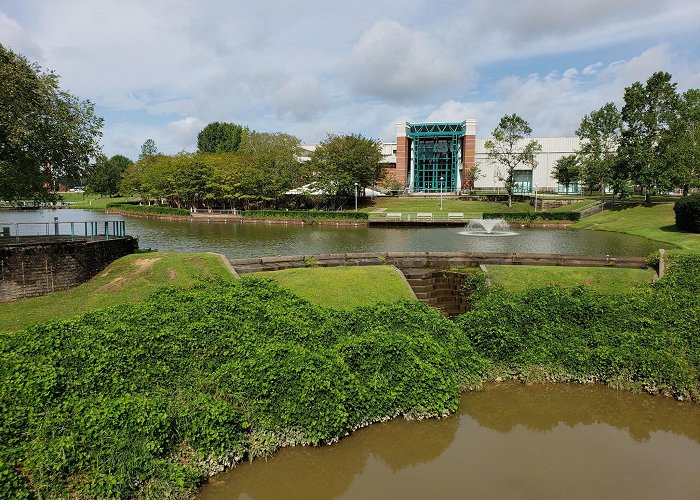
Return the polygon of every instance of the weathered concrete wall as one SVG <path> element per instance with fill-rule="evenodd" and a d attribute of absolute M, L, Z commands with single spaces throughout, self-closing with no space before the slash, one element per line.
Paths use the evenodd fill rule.
<path fill-rule="evenodd" d="M 107 240 L 79 240 L 73 241 L 44 239 L 24 242 L 11 243 L 1 242 L 0 247 L 0 303 L 27 297 L 38 296 L 54 291 L 63 290 L 77 285 L 91 278 L 113 261 L 135 251 L 137 247 L 137 240 L 131 237 Z"/>
<path fill-rule="evenodd" d="M 449 252 L 390 252 L 388 253 L 351 253 L 296 256 L 268 257 L 232 260 L 231 263 L 238 273 L 278 270 L 301 267 L 318 266 L 323 267 L 365 265 L 393 265 L 401 269 L 419 268 L 428 269 L 448 269 L 454 267 L 474 267 L 485 264 L 536 265 L 594 267 L 646 268 L 646 260 L 642 257 L 626 257 L 517 253 L 498 253 L 476 252 L 471 253 Z"/>

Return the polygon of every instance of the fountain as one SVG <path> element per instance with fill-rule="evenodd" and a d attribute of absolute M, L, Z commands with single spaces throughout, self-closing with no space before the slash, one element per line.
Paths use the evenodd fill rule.
<path fill-rule="evenodd" d="M 502 219 L 473 219 L 468 224 L 465 231 L 458 232 L 462 235 L 473 236 L 510 236 L 518 234 L 510 230 L 507 222 Z"/>

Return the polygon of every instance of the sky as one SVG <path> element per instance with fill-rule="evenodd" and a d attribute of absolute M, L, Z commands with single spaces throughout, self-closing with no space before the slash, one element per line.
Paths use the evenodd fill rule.
<path fill-rule="evenodd" d="M 261 132 L 290 132 L 305 143 L 315 143 L 332 134 L 356 133 L 384 141 L 395 141 L 397 121 L 457 121 L 477 119 L 477 137 L 488 137 L 503 115 L 517 113 L 530 123 L 535 137 L 572 136 L 584 115 L 611 101 L 621 106 L 625 87 L 660 70 L 671 73 L 679 91 L 700 87 L 700 0 L 356 0 L 352 1 L 318 0 L 0 0 L 0 43 L 61 76 L 60 86 L 82 99 L 89 99 L 105 122 L 101 144 L 106 155 L 122 154 L 135 160 L 145 139 L 153 139 L 160 152 L 168 154 L 196 150 L 197 133 L 212 121 L 233 122 Z"/>

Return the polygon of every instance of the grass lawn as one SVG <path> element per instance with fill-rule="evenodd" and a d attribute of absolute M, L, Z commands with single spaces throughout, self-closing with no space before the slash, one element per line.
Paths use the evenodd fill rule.
<path fill-rule="evenodd" d="M 662 203 L 650 207 L 640 206 L 608 210 L 587 218 L 573 225 L 573 228 L 582 229 L 605 230 L 638 235 L 649 239 L 673 244 L 684 250 L 700 252 L 700 234 L 696 234 L 679 231 L 675 226 L 675 216 L 672 203 Z"/>
<path fill-rule="evenodd" d="M 488 265 L 486 267 L 493 286 L 499 286 L 511 293 L 522 293 L 529 289 L 555 285 L 569 288 L 579 285 L 583 285 L 600 293 L 623 294 L 631 287 L 651 284 L 655 273 L 652 269 L 593 268 L 589 267 L 537 266 Z"/>
<path fill-rule="evenodd" d="M 167 285 L 181 287 L 187 287 L 200 280 L 213 277 L 227 279 L 235 279 L 221 261 L 219 256 L 205 253 L 187 254 L 172 252 L 136 253 L 122 258 L 112 263 L 99 274 L 87 282 L 77 287 L 39 297 L 24 299 L 13 302 L 0 304 L 0 331 L 15 331 L 34 324 L 52 320 L 69 318 L 86 311 L 131 302 L 141 301 L 160 287 Z"/>
<path fill-rule="evenodd" d="M 321 306 L 339 309 L 352 309 L 359 306 L 368 305 L 379 302 L 387 302 L 413 298 L 409 287 L 397 272 L 389 266 L 350 266 L 329 268 L 315 267 L 256 273 L 257 276 L 271 278 L 301 297 Z"/>
<path fill-rule="evenodd" d="M 447 198 L 443 198 L 443 212 L 447 213 L 452 212 L 463 212 L 467 218 L 481 218 L 484 212 L 532 212 L 534 208 L 527 203 L 513 203 L 513 207 L 509 209 L 507 203 L 496 202 L 466 201 Z M 431 199 L 426 199 L 419 197 L 382 197 L 376 199 L 373 205 L 361 208 L 361 211 L 368 212 L 383 208 L 390 212 L 431 212 L 436 213 L 440 211 L 440 201 L 438 197 Z"/>
<path fill-rule="evenodd" d="M 106 208 L 107 203 L 122 203 L 131 200 L 127 197 L 103 197 L 97 194 L 75 193 L 60 193 L 61 198 L 64 202 L 69 203 L 71 208 L 103 210 Z"/>

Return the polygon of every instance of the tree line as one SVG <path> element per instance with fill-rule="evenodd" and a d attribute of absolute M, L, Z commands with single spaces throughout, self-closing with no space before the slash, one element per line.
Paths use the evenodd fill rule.
<path fill-rule="evenodd" d="M 591 194 L 608 190 L 621 197 L 636 191 L 644 195 L 648 203 L 652 195 L 678 189 L 685 195 L 693 188 L 700 187 L 700 89 L 692 89 L 679 94 L 669 72 L 655 72 L 645 83 L 637 82 L 626 88 L 624 94 L 624 104 L 620 110 L 611 102 L 584 116 L 576 132 L 581 144 L 577 153 L 561 157 L 556 163 L 552 176 L 569 191 L 571 185 L 578 183 Z M 532 131 L 527 121 L 516 114 L 503 116 L 485 146 L 487 159 L 497 166 L 497 178 L 502 181 L 509 196 L 509 203 L 516 185 L 516 170 L 536 168 L 537 164 L 536 156 L 542 149 L 536 141 L 528 139 Z"/>
<path fill-rule="evenodd" d="M 559 159 L 555 169 L 555 177 L 565 186 L 578 181 L 591 193 L 598 190 L 602 193 L 607 188 L 617 195 L 624 196 L 635 190 L 645 195 L 647 201 L 655 194 L 681 189 L 684 195 L 688 195 L 689 189 L 700 186 L 700 89 L 691 89 L 683 93 L 678 93 L 671 75 L 665 72 L 655 72 L 645 83 L 637 82 L 625 89 L 623 106 L 620 110 L 611 102 L 583 117 L 576 134 L 582 140 L 579 152 Z"/>
<path fill-rule="evenodd" d="M 154 144 L 146 143 L 137 162 L 124 165 L 118 187 L 119 193 L 139 195 L 145 202 L 165 204 L 173 207 L 194 209 L 201 208 L 286 208 L 304 206 L 315 203 L 331 208 L 341 208 L 354 194 L 354 190 L 375 185 L 383 176 L 382 157 L 379 142 L 359 135 L 329 135 L 312 153 L 309 161 L 301 162 L 304 152 L 298 138 L 288 134 L 256 132 L 236 124 L 215 122 L 208 125 L 198 134 L 198 151 L 194 153 L 183 152 L 176 155 L 159 155 Z M 114 156 L 96 170 L 106 170 L 116 161 Z M 96 184 L 88 176 L 88 186 L 98 193 Z M 286 194 L 293 190 L 297 194 L 293 196 Z"/>

